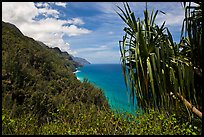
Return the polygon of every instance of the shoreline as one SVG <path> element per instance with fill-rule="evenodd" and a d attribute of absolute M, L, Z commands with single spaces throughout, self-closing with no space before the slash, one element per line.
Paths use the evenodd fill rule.
<path fill-rule="evenodd" d="M 90 82 L 92 85 L 94 85 L 96 88 L 101 89 L 104 94 L 105 98 L 107 99 L 109 105 L 110 105 L 111 110 L 117 110 L 120 111 L 120 113 L 126 113 L 126 112 L 132 113 L 133 115 L 134 111 L 135 111 L 135 108 L 133 106 L 131 106 L 130 102 L 127 101 L 127 102 L 122 100 L 124 100 L 124 97 L 123 97 L 123 99 L 121 99 L 121 96 L 118 98 L 111 94 L 114 94 L 114 91 L 112 91 L 113 89 L 108 87 L 109 84 L 107 84 L 107 81 L 105 82 L 106 84 L 104 85 L 104 84 L 100 84 L 100 81 L 97 80 L 97 77 L 98 75 L 94 75 L 95 78 L 92 77 L 87 78 L 87 75 L 86 75 L 86 78 L 87 78 L 88 82 Z M 85 76 L 83 70 L 80 67 L 79 68 L 76 68 L 76 71 L 74 73 L 76 77 L 80 82 L 83 82 L 84 79 L 84 77 Z M 100 68 L 100 66 L 97 65 L 102 65 L 105 66 L 105 68 L 107 68 L 107 65 L 108 65 L 108 68 L 112 67 L 112 65 L 120 65 L 120 64 L 111 64 L 110 66 L 109 64 L 92 64 L 93 67 L 97 66 L 96 67 L 99 67 Z M 111 87 L 115 85 L 113 85 Z M 116 88 L 115 90 L 117 90 Z M 86 73 L 86 70 L 85 70 Z M 93 72 L 90 72 L 93 73 Z M 105 73 L 105 74 L 108 75 Z M 111 81 L 108 81 L 111 82 Z M 115 67 L 113 66 L 115 68 Z"/>
<path fill-rule="evenodd" d="M 73 72 L 75 74 L 79 72 L 80 72 L 82 71 L 77 70 Z"/>
<path fill-rule="evenodd" d="M 77 77 L 77 73 L 81 72 L 82 71 L 78 70 L 78 68 L 75 69 L 77 70 L 72 73 L 74 74 L 76 78 L 82 82 L 81 78 Z"/>

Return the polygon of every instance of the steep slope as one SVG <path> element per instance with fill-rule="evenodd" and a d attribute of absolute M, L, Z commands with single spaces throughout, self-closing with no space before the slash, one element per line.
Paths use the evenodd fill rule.
<path fill-rule="evenodd" d="M 72 73 L 75 69 L 75 62 L 71 58 L 68 53 L 62 53 L 58 48 L 51 49 L 44 46 L 39 45 L 39 43 L 33 39 L 23 35 L 15 26 L 8 23 L 2 22 L 2 106 L 3 114 L 9 114 L 9 116 L 16 118 L 29 114 L 33 114 L 39 125 L 52 121 L 53 117 L 52 113 L 56 113 L 60 106 L 64 106 L 68 110 L 76 109 L 79 104 L 88 109 L 89 107 L 94 105 L 97 109 L 102 109 L 102 106 L 109 110 L 109 106 L 101 90 L 97 89 L 90 84 L 86 81 L 82 83 L 76 79 L 75 75 Z M 2 130 L 7 133 L 6 128 Z M 77 106 L 76 103 L 79 103 Z"/>
<path fill-rule="evenodd" d="M 8 29 L 14 33 L 18 34 L 19 36 L 23 36 L 23 34 L 16 26 L 12 24 L 7 22 L 8 23 L 6 23 L 2 21 L 2 28 Z"/>
<path fill-rule="evenodd" d="M 49 50 L 54 51 L 57 53 L 60 58 L 65 60 L 69 62 L 71 63 L 69 64 L 72 64 L 74 68 L 76 68 L 82 65 L 80 65 L 80 64 L 72 59 L 71 55 L 66 52 L 63 52 L 57 47 L 53 48 L 48 48 Z"/>
<path fill-rule="evenodd" d="M 42 42 L 38 41 L 38 42 L 42 47 L 52 50 L 56 51 L 57 54 L 66 60 L 68 60 L 72 63 L 70 64 L 73 64 L 75 68 L 82 66 L 85 64 L 90 64 L 90 62 L 89 62 L 85 59 L 78 57 L 73 57 L 75 56 L 68 54 L 70 53 L 64 52 L 63 52 L 57 47 L 51 48 L 46 45 Z"/>

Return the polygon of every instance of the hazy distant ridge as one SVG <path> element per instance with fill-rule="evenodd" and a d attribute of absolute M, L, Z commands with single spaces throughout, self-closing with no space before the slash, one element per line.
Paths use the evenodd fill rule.
<path fill-rule="evenodd" d="M 83 58 L 77 57 L 72 56 L 72 59 L 76 62 L 83 66 L 84 65 L 91 64 L 91 63 L 87 61 L 87 60 Z"/>

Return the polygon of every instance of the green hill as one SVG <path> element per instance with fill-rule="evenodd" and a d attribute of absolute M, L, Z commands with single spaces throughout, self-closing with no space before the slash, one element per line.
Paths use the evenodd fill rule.
<path fill-rule="evenodd" d="M 23 35 L 13 24 L 2 22 L 2 107 L 3 113 L 8 112 L 10 117 L 19 117 L 28 114 L 32 112 L 38 120 L 38 125 L 48 122 L 52 121 L 53 118 L 52 113 L 57 113 L 57 110 L 62 106 L 68 109 L 72 110 L 72 108 L 81 105 L 89 109 L 93 106 L 98 109 L 102 109 L 102 106 L 109 110 L 109 106 L 101 90 L 97 89 L 86 81 L 83 83 L 76 79 L 75 75 L 71 72 L 75 71 L 75 67 L 79 65 L 72 60 L 68 53 L 61 52 L 58 48 L 48 48 L 39 44 L 40 43 L 33 39 Z M 3 128 L 3 133 L 8 133 Z"/>
<path fill-rule="evenodd" d="M 120 134 L 187 134 L 196 134 L 188 125 L 189 124 L 178 125 L 174 115 L 170 116 L 166 116 L 165 113 L 152 112 L 152 111 L 139 117 L 128 114 L 119 114 L 112 111 L 102 91 L 98 89 L 85 80 L 81 82 L 76 78 L 73 72 L 79 64 L 73 61 L 69 54 L 65 52 L 61 52 L 58 48 L 49 48 L 41 42 L 35 40 L 22 34 L 18 28 L 11 24 L 2 21 L 2 134 L 24 135 L 25 134 L 35 135 L 60 134 Z"/>

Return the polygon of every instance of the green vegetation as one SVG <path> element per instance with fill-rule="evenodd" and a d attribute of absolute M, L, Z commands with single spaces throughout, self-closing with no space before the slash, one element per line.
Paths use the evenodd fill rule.
<path fill-rule="evenodd" d="M 198 1 L 197 6 L 184 6 L 185 18 L 183 24 L 181 36 L 181 40 L 178 44 L 174 42 L 172 36 L 167 27 L 165 27 L 165 21 L 160 27 L 154 22 L 159 11 L 153 12 L 149 14 L 146 5 L 146 10 L 144 10 L 144 21 L 136 17 L 129 7 L 128 3 L 124 4 L 124 11 L 122 8 L 118 7 L 122 14 L 117 13 L 128 26 L 124 28 L 125 34 L 120 42 L 120 46 L 121 58 L 126 86 L 131 90 L 130 95 L 134 104 L 134 97 L 136 96 L 138 106 L 142 108 L 144 112 L 148 111 L 149 109 L 153 109 L 156 111 L 160 111 L 164 109 L 166 114 L 171 115 L 175 113 L 177 118 L 179 119 L 181 123 L 192 122 L 194 119 L 201 130 L 202 126 L 202 113 L 198 113 L 190 106 L 193 106 L 202 111 L 202 83 L 201 85 L 202 77 L 202 47 L 201 43 L 202 35 L 202 3 Z M 190 103 L 186 103 L 188 100 Z"/>
<path fill-rule="evenodd" d="M 75 70 L 74 63 L 72 60 L 68 60 L 67 56 L 63 54 L 61 55 L 58 49 L 50 49 L 42 46 L 31 38 L 26 37 L 17 31 L 18 29 L 14 26 L 10 24 L 2 22 L 2 91 L 2 109 L 9 113 L 4 117 L 14 118 L 29 117 L 26 115 L 32 116 L 38 126 L 45 123 L 53 121 L 54 117 L 52 114 L 58 111 L 59 107 L 69 108 L 69 109 L 77 107 L 76 103 L 81 103 L 88 108 L 93 105 L 98 109 L 103 110 L 102 107 L 109 109 L 108 103 L 103 94 L 100 90 L 95 88 L 91 85 L 85 81 L 82 83 L 78 81 L 72 72 Z M 13 132 L 7 132 L 5 127 L 1 127 L 3 128 L 2 132 L 5 134 L 11 133 Z M 69 111 L 65 112 L 69 114 Z"/>
<path fill-rule="evenodd" d="M 179 125 L 174 115 L 170 116 L 171 117 L 166 117 L 164 113 L 158 113 L 152 110 L 147 114 L 138 117 L 131 115 L 127 114 L 125 118 L 123 114 L 114 115 L 112 111 L 103 111 L 99 110 L 93 105 L 88 108 L 80 102 L 70 105 L 66 108 L 63 106 L 58 109 L 56 113 L 53 112 L 49 115 L 53 115 L 53 120 L 48 122 L 44 122 L 43 124 L 39 125 L 37 123 L 36 116 L 31 113 L 25 114 L 18 117 L 13 118 L 9 117 L 9 112 L 3 109 L 2 124 L 3 131 L 1 132 L 4 134 L 21 134 L 41 135 L 58 134 L 62 135 L 64 134 L 73 135 L 77 134 L 78 135 L 139 135 L 195 135 L 200 132 L 197 127 L 191 127 L 190 123 L 186 123 L 181 125 Z"/>
<path fill-rule="evenodd" d="M 68 58 L 69 55 L 60 51 L 57 48 L 53 49 L 48 48 L 37 42 L 31 38 L 25 36 L 12 24 L 2 22 L 2 135 L 22 135 L 26 134 L 33 135 L 66 134 L 76 134 L 80 135 L 89 134 L 142 134 L 140 135 L 147 134 L 198 134 L 201 132 L 199 128 L 191 125 L 191 123 L 182 124 L 176 119 L 174 115 L 167 115 L 163 112 L 159 113 L 153 110 L 143 114 L 134 116 L 129 114 L 122 114 L 116 113 L 111 110 L 107 101 L 102 91 L 89 83 L 86 79 L 82 82 L 78 81 L 72 72 L 75 70 L 76 62 Z"/>

